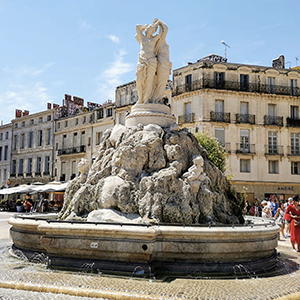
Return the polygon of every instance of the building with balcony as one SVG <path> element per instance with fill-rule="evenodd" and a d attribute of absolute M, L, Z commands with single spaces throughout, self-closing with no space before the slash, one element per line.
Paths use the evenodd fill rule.
<path fill-rule="evenodd" d="M 66 181 L 71 180 L 78 175 L 78 164 L 83 157 L 91 163 L 98 150 L 103 132 L 107 129 L 113 127 L 114 123 L 114 103 L 110 100 L 103 104 L 87 102 L 87 106 L 84 106 L 84 99 L 75 96 L 65 95 L 64 104 L 55 108 L 55 124 L 54 141 L 55 145 L 54 158 L 55 165 L 54 172 L 54 178 L 58 181 Z"/>
<path fill-rule="evenodd" d="M 12 130 L 12 125 L 10 122 L 9 124 L 1 125 L 0 128 L 0 184 L 2 188 L 4 186 L 7 187 L 7 183 L 10 178 L 11 155 Z"/>
<path fill-rule="evenodd" d="M 11 186 L 14 186 L 22 184 L 29 184 L 35 182 L 47 183 L 52 179 L 53 171 L 53 134 L 54 128 L 53 115 L 54 111 L 51 104 L 47 103 L 47 110 L 33 114 L 29 114 L 29 111 L 22 111 L 17 109 L 15 119 L 12 120 L 12 128 L 11 132 L 12 136 L 11 141 L 11 157 L 10 176 Z"/>
<path fill-rule="evenodd" d="M 231 176 L 234 188 L 239 192 L 246 190 L 250 202 L 257 198 L 262 199 L 272 194 L 277 194 L 279 199 L 286 199 L 291 195 L 300 193 L 300 157 L 299 153 L 300 125 L 299 109 L 300 103 L 300 69 L 285 69 L 283 56 L 273 62 L 272 67 L 230 63 L 222 57 L 213 54 L 173 71 L 172 112 L 177 116 L 179 125 L 195 132 L 206 131 L 217 138 L 225 147 L 228 152 L 227 165 L 228 165 L 227 174 Z M 281 64 L 275 63 L 280 60 Z"/>

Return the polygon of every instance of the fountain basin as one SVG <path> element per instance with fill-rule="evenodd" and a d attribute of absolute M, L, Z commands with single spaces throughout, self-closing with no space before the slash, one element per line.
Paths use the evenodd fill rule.
<path fill-rule="evenodd" d="M 276 264 L 276 249 L 278 242 L 279 227 L 272 222 L 259 218 L 252 218 L 251 225 L 245 226 L 231 226 L 227 227 L 203 226 L 147 225 L 133 224 L 93 223 L 56 221 L 52 219 L 44 220 L 45 216 L 39 215 L 18 215 L 8 221 L 12 226 L 10 232 L 14 244 L 13 249 L 22 250 L 27 257 L 37 252 L 43 253 L 50 258 L 52 266 L 80 269 L 84 263 L 93 263 L 94 268 L 103 271 L 132 273 L 138 265 L 148 272 L 158 274 L 170 273 L 175 274 L 183 274 L 199 272 L 207 274 L 229 274 L 235 272 L 235 265 L 242 265 L 256 273 L 272 269 Z"/>

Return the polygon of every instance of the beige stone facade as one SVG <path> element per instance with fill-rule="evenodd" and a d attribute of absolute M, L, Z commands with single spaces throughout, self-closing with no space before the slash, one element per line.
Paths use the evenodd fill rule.
<path fill-rule="evenodd" d="M 54 160 L 55 164 L 54 175 L 55 180 L 60 181 L 67 181 L 72 179 L 78 175 L 78 164 L 83 157 L 88 160 L 90 164 L 98 149 L 102 135 L 106 129 L 113 127 L 114 123 L 114 105 L 111 100 L 102 105 L 97 105 L 86 110 L 80 111 L 72 115 L 60 115 L 55 117 L 55 131 L 54 135 L 55 145 L 55 156 Z"/>
<path fill-rule="evenodd" d="M 207 131 L 225 145 L 228 152 L 227 165 L 227 174 L 232 176 L 232 183 L 238 192 L 245 190 L 250 201 L 256 198 L 262 199 L 276 193 L 280 199 L 285 199 L 291 195 L 300 193 L 300 150 L 299 146 L 300 130 L 299 108 L 300 104 L 300 71 L 296 70 L 228 63 L 216 56 L 212 55 L 209 57 L 175 70 L 173 74 L 173 95 L 172 108 L 181 126 L 189 128 L 193 131 Z"/>
<path fill-rule="evenodd" d="M 53 134 L 54 128 L 53 115 L 54 109 L 47 109 L 47 110 L 34 114 L 24 113 L 12 120 L 12 134 L 11 157 L 11 171 L 10 175 L 11 185 L 14 186 L 22 184 L 27 184 L 35 182 L 41 182 L 46 183 L 50 181 L 53 173 Z"/>
<path fill-rule="evenodd" d="M 11 155 L 11 149 L 12 129 L 12 125 L 10 122 L 9 124 L 1 125 L 0 128 L 0 184 L 2 188 L 3 186 L 7 187 L 8 179 L 10 179 L 10 175 Z"/>

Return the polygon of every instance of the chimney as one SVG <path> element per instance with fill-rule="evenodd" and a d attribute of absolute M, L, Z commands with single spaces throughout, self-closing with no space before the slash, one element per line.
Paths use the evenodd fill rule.
<path fill-rule="evenodd" d="M 22 115 L 25 116 L 29 115 L 29 111 L 28 110 L 24 110 Z"/>
<path fill-rule="evenodd" d="M 275 59 L 272 60 L 272 67 L 275 68 L 284 69 L 285 67 L 285 57 L 282 55 L 280 55 L 279 58 Z"/>
<path fill-rule="evenodd" d="M 47 109 L 51 109 L 52 106 L 51 103 L 47 103 Z"/>
<path fill-rule="evenodd" d="M 21 118 L 22 116 L 22 110 L 18 109 L 16 109 L 15 112 L 15 118 Z"/>

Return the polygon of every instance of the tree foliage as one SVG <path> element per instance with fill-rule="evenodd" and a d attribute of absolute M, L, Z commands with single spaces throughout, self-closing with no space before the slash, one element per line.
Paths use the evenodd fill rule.
<path fill-rule="evenodd" d="M 224 173 L 226 169 L 226 159 L 227 153 L 224 147 L 219 142 L 216 138 L 211 136 L 208 132 L 198 132 L 195 136 L 201 146 L 205 148 L 207 150 L 209 159 L 218 167 L 220 171 Z"/>

